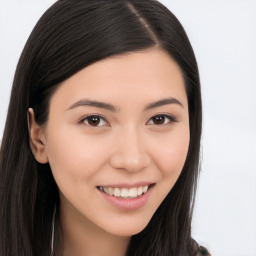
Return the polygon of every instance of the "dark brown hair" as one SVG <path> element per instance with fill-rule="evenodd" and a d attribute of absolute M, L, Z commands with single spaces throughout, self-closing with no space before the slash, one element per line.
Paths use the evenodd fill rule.
<path fill-rule="evenodd" d="M 50 255 L 51 223 L 55 205 L 57 209 L 56 224 L 58 238 L 60 239 L 60 230 L 58 218 L 59 195 L 57 186 L 53 178 L 49 164 L 40 164 L 36 162 L 29 146 L 29 137 L 27 125 L 27 111 L 30 106 L 34 109 L 37 123 L 41 125 L 47 122 L 49 107 L 49 99 L 56 89 L 58 84 L 85 67 L 95 62 L 111 56 L 158 46 L 168 52 L 181 68 L 184 77 L 189 107 L 190 135 L 190 143 L 186 162 L 179 178 L 170 192 L 158 209 L 145 229 L 140 233 L 132 237 L 127 255 L 136 256 L 167 256 L 172 255 L 179 256 L 193 255 L 193 240 L 191 236 L 191 224 L 199 167 L 199 161 L 202 115 L 200 85 L 197 64 L 193 51 L 183 27 L 174 15 L 159 2 L 151 0 L 60 0 L 45 12 L 36 25 L 25 46 L 16 69 L 0 154 L 0 256 L 14 256 Z M 55 251 L 58 256 L 58 247 L 56 242 Z"/>

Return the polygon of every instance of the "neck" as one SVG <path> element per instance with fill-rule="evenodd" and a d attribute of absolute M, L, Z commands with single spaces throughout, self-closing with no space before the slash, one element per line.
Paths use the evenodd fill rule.
<path fill-rule="evenodd" d="M 130 237 L 122 236 L 118 236 L 111 234 L 97 226 L 89 220 L 80 216 L 76 216 L 75 219 L 73 214 L 71 215 L 67 212 L 61 212 L 60 217 L 60 222 L 62 230 L 62 253 L 59 255 L 68 256 L 108 256 L 125 256 L 130 241 Z"/>

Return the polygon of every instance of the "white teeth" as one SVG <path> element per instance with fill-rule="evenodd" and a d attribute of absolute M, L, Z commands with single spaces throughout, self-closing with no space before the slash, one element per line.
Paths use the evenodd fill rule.
<path fill-rule="evenodd" d="M 110 186 L 108 189 L 108 194 L 110 195 L 114 195 L 114 191 Z"/>
<path fill-rule="evenodd" d="M 121 197 L 127 197 L 129 193 L 129 190 L 126 188 L 122 188 L 121 191 Z"/>
<path fill-rule="evenodd" d="M 138 193 L 137 191 L 138 195 L 140 195 L 144 192 L 143 191 L 142 187 L 139 187 L 138 189 Z"/>
<path fill-rule="evenodd" d="M 145 194 L 147 192 L 148 188 L 148 186 L 143 186 L 142 190 Z"/>
<path fill-rule="evenodd" d="M 136 186 L 135 188 L 130 188 L 129 191 L 129 197 L 137 197 L 138 195 Z"/>
<path fill-rule="evenodd" d="M 119 188 L 114 188 L 114 196 L 118 197 L 122 194 L 121 193 Z"/>
<path fill-rule="evenodd" d="M 112 196 L 128 199 L 133 198 L 135 198 L 142 195 L 144 193 L 146 193 L 149 187 L 150 186 L 139 186 L 141 187 L 126 188 L 121 188 L 103 187 L 99 187 L 100 190 L 103 191 L 108 194 Z"/>

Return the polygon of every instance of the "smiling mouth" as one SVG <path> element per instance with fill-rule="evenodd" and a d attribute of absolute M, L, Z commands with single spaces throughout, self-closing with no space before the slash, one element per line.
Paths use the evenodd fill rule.
<path fill-rule="evenodd" d="M 129 188 L 124 188 L 110 187 L 106 187 L 98 186 L 97 189 L 111 196 L 124 199 L 130 199 L 137 198 L 141 196 L 147 192 L 154 184 L 150 184 L 150 185 L 141 186 Z"/>

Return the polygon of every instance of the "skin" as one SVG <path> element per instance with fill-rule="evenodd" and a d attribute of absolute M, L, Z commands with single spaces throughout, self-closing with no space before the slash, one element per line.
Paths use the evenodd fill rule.
<path fill-rule="evenodd" d="M 189 143 L 189 122 L 188 105 L 184 82 L 180 68 L 172 58 L 164 51 L 158 48 L 152 48 L 145 51 L 135 52 L 102 60 L 83 69 L 63 82 L 51 98 L 50 103 L 49 119 L 42 128 L 35 123 L 33 110 L 29 109 L 30 117 L 29 122 L 31 141 L 31 147 L 37 161 L 43 163 L 49 162 L 55 179 L 60 191 L 61 204 L 60 209 L 63 232 L 63 256 L 90 255 L 94 256 L 125 255 L 131 236 L 143 230 L 149 222 L 155 212 L 177 180 L 182 170 L 187 154 Z M 132 184 L 139 182 L 146 182 L 155 184 L 145 205 L 136 210 L 125 210 L 117 208 L 104 199 L 96 186 L 121 183 Z M 96 100 L 115 106 L 116 112 L 94 106 L 74 106 L 75 103 L 84 99 Z M 182 104 L 170 103 L 144 110 L 148 105 L 166 98 L 174 98 Z M 85 117 L 93 114 L 105 117 L 94 127 Z M 159 124 L 151 117 L 164 114 L 174 117 L 176 121 L 162 116 L 163 123 Z"/>

